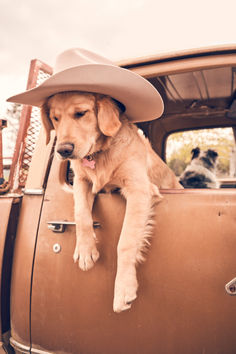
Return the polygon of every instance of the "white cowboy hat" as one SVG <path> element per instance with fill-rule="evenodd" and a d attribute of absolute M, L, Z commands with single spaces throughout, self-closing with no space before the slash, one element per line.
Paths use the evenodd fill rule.
<path fill-rule="evenodd" d="M 76 49 L 70 49 L 62 53 L 57 57 L 53 75 L 37 87 L 11 97 L 6 101 L 31 105 L 40 107 L 47 98 L 57 93 L 67 91 L 83 91 L 103 94 L 108 95 L 122 103 L 126 109 L 125 111 L 128 118 L 134 122 L 154 120 L 162 115 L 164 107 L 162 99 L 157 90 L 145 79 L 139 75 L 129 70 L 117 66 L 107 59 L 87 50 L 78 48 Z"/>

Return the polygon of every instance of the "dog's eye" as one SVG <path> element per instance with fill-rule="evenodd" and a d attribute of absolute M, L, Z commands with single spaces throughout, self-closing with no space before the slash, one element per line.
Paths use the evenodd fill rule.
<path fill-rule="evenodd" d="M 83 117 L 86 113 L 88 111 L 81 111 L 79 112 L 80 111 L 76 112 L 75 111 L 74 116 L 75 118 L 79 118 Z"/>

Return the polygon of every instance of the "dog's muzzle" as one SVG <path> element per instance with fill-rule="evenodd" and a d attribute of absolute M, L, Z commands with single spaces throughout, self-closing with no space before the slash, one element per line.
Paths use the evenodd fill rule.
<path fill-rule="evenodd" d="M 72 156 L 74 149 L 74 144 L 66 142 L 67 143 L 62 143 L 57 146 L 57 152 L 63 159 L 70 158 Z"/>

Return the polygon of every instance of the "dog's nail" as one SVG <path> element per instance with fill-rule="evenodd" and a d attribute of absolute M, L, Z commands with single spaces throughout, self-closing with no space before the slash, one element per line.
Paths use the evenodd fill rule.
<path fill-rule="evenodd" d="M 94 252 L 91 256 L 92 261 L 95 263 L 96 263 L 96 262 L 99 258 L 99 252 Z"/>

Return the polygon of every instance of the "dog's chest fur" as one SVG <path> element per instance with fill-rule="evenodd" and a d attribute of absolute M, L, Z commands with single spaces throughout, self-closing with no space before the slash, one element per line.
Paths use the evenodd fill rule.
<path fill-rule="evenodd" d="M 123 175 L 122 171 L 124 164 L 128 165 L 130 160 L 132 159 L 132 141 L 135 140 L 139 142 L 138 146 L 143 144 L 137 132 L 137 128 L 129 124 L 124 124 L 121 130 L 113 140 L 109 148 L 105 151 L 103 151 L 97 154 L 94 159 L 95 165 L 93 169 L 88 166 L 84 166 L 82 160 L 71 160 L 71 164 L 72 168 L 76 174 L 87 180 L 92 186 L 92 193 L 96 195 L 99 191 L 104 190 L 108 192 L 117 188 L 122 188 L 124 185 L 124 179 L 128 177 Z"/>
<path fill-rule="evenodd" d="M 116 187 L 121 187 L 120 185 L 120 181 L 116 178 L 114 170 L 114 169 L 110 167 L 115 165 L 111 163 L 108 162 L 110 161 L 103 161 L 110 159 L 106 157 L 103 158 L 100 158 L 96 163 L 94 170 L 89 169 L 91 168 L 86 168 L 85 172 L 89 181 L 92 185 L 92 193 L 95 194 L 102 190 L 106 190 L 106 192 L 108 192 Z M 106 168 L 102 168 L 104 164 L 105 165 L 106 163 Z"/>
<path fill-rule="evenodd" d="M 99 157 L 99 158 L 95 159 L 95 168 L 93 169 L 89 168 L 91 167 L 83 166 L 82 160 L 72 160 L 71 163 L 72 168 L 75 174 L 80 176 L 80 178 L 87 180 L 92 186 L 92 194 L 96 194 L 103 189 L 108 184 L 113 181 L 113 169 L 109 168 L 109 164 L 106 164 L 106 169 L 102 168 L 103 163 L 103 158 Z"/>

